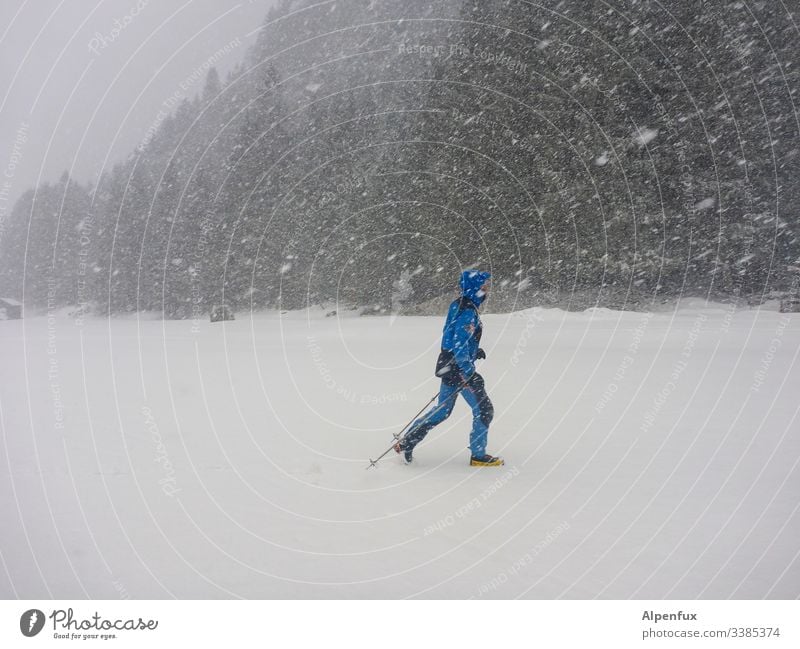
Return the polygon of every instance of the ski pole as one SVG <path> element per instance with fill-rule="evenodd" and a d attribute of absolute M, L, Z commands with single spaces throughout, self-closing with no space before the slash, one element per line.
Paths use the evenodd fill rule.
<path fill-rule="evenodd" d="M 434 395 L 417 414 L 414 415 L 409 422 L 408 422 L 402 427 L 398 433 L 394 433 L 393 436 L 397 441 L 399 439 L 408 427 L 411 424 L 422 414 L 439 395 L 438 390 Z"/>
<path fill-rule="evenodd" d="M 399 432 L 393 434 L 394 440 L 399 440 L 408 427 L 410 425 L 429 407 L 438 396 L 439 392 L 437 391 L 434 395 L 417 414 L 414 415 L 409 422 L 408 422 L 401 428 Z M 374 467 L 378 461 L 388 454 L 394 448 L 394 444 L 382 454 L 374 460 L 370 459 L 370 463 L 367 469 Z"/>
<path fill-rule="evenodd" d="M 419 412 L 397 433 L 393 434 L 395 440 L 399 440 L 410 424 L 414 422 L 419 415 L 422 414 L 439 395 L 438 391 Z M 374 467 L 378 462 L 381 459 L 387 455 L 390 451 L 394 450 L 394 444 L 374 460 L 370 459 L 370 464 L 365 468 L 368 469 Z M 464 380 L 458 388 L 449 398 L 455 398 L 468 383 Z"/>

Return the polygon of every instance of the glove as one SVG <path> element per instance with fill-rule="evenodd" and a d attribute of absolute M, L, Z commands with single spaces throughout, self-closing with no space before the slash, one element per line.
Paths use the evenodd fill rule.
<path fill-rule="evenodd" d="M 486 359 L 486 355 L 485 351 L 481 348 L 479 348 L 476 355 L 476 360 L 482 359 Z"/>

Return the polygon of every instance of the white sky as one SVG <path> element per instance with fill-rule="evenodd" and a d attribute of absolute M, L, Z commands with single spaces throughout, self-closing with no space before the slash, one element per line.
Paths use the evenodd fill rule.
<path fill-rule="evenodd" d="M 101 170 L 124 158 L 140 143 L 169 98 L 178 93 L 191 97 L 202 89 L 202 80 L 182 91 L 181 86 L 194 71 L 226 44 L 233 48 L 215 64 L 222 76 L 242 58 L 274 0 L 0 0 L 0 179 L 7 183 L 5 192 L 9 207 L 22 192 L 41 181 L 56 181 L 66 169 L 79 181 L 96 180 Z"/>

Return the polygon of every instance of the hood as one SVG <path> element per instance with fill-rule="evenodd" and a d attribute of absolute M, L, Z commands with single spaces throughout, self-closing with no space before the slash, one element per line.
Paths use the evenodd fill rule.
<path fill-rule="evenodd" d="M 480 306 L 485 298 L 485 294 L 479 289 L 491 276 L 489 272 L 474 270 L 467 270 L 462 272 L 460 282 L 462 294 L 473 302 L 476 306 Z"/>

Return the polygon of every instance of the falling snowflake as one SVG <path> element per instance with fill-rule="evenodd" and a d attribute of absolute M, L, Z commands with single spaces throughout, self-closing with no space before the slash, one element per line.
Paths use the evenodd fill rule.
<path fill-rule="evenodd" d="M 658 134 L 658 129 L 639 128 L 634 135 L 634 141 L 640 146 L 645 146 L 655 138 Z"/>
<path fill-rule="evenodd" d="M 695 209 L 705 209 L 712 208 L 715 204 L 715 198 L 711 197 L 704 199 L 695 204 Z"/>

